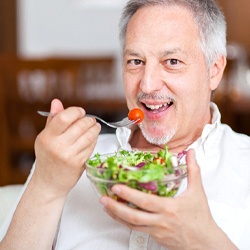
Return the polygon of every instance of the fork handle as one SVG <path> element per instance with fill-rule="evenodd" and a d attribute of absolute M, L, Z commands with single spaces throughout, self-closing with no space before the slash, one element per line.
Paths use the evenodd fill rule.
<path fill-rule="evenodd" d="M 84 116 L 92 117 L 100 121 L 108 126 L 113 128 L 117 128 L 118 127 L 114 125 L 109 123 L 97 116 L 89 114 L 87 114 Z M 45 117 L 51 116 L 55 115 L 51 113 L 52 112 L 42 111 L 37 111 L 38 114 Z"/>

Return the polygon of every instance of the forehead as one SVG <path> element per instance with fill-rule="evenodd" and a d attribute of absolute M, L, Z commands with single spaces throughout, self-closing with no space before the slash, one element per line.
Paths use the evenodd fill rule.
<path fill-rule="evenodd" d="M 140 8 L 137 12 L 133 15 L 128 24 L 126 36 L 126 45 L 133 43 L 138 43 L 159 46 L 162 44 L 171 43 L 175 44 L 175 46 L 179 44 L 181 47 L 181 43 L 185 43 L 187 45 L 193 43 L 197 45 L 200 41 L 199 31 L 192 12 L 188 9 L 182 6 L 175 5 L 171 6 L 148 6 Z"/>

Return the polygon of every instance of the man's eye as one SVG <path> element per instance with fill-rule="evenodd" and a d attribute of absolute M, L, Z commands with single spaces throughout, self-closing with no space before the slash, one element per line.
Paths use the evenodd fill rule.
<path fill-rule="evenodd" d="M 141 65 L 142 63 L 142 61 L 138 59 L 132 59 L 134 60 L 129 60 L 128 63 L 134 65 Z"/>
<path fill-rule="evenodd" d="M 171 65 L 177 65 L 181 62 L 179 60 L 175 59 L 170 59 L 166 61 L 166 64 Z"/>

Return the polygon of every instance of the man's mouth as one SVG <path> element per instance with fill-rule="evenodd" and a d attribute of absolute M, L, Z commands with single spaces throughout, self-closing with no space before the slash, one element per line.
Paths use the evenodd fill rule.
<path fill-rule="evenodd" d="M 166 103 L 160 104 L 148 104 L 142 103 L 144 106 L 148 111 L 157 112 L 161 112 L 166 110 L 171 106 L 173 105 L 173 102 L 171 101 Z"/>

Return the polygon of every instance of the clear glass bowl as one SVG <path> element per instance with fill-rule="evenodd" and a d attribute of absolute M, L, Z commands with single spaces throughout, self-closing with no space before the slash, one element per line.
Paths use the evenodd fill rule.
<path fill-rule="evenodd" d="M 180 164 L 175 155 L 174 158 L 175 165 L 172 170 L 168 173 L 161 173 L 156 169 L 146 169 L 130 166 L 123 166 L 118 168 L 112 169 L 107 169 L 100 167 L 94 167 L 86 163 L 86 172 L 87 176 L 91 182 L 97 194 L 100 196 L 106 195 L 120 201 L 120 199 L 117 195 L 112 192 L 112 186 L 116 184 L 121 184 L 126 185 L 132 188 L 148 193 L 157 195 L 163 197 L 174 197 L 178 191 L 183 179 L 187 176 L 187 171 L 185 163 Z M 102 162 L 108 157 L 113 156 L 118 154 L 116 153 L 114 154 L 106 154 L 100 156 Z M 138 176 L 140 177 L 140 181 L 136 181 Z M 133 180 L 133 175 L 135 177 Z M 90 160 L 94 158 L 92 157 Z"/>

